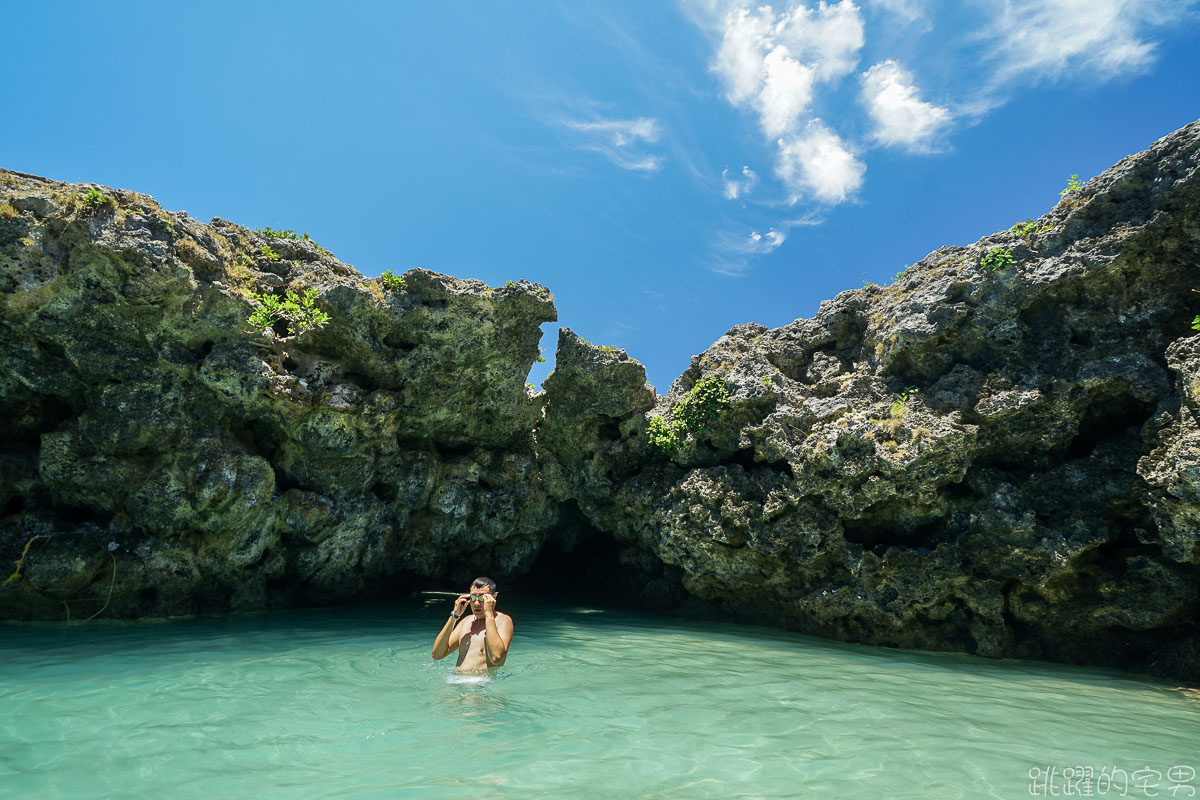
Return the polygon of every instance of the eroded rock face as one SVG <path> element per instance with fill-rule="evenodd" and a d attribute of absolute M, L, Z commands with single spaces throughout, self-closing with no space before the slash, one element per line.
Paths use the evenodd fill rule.
<path fill-rule="evenodd" d="M 682 569 L 686 590 L 744 618 L 772 619 L 789 628 L 850 641 L 1117 665 L 1199 678 L 1200 550 L 1197 546 L 1200 452 L 1195 413 L 1200 348 L 1189 327 L 1200 306 L 1192 289 L 1200 284 L 1200 124 L 1194 124 L 1125 160 L 1065 199 L 1022 235 L 1008 230 L 964 248 L 942 248 L 915 265 L 892 285 L 845 292 L 822 305 L 817 315 L 774 330 L 739 324 L 697 358 L 657 409 L 660 414 L 704 377 L 724 376 L 733 395 L 721 418 L 674 455 L 621 483 L 613 529 Z"/>
<path fill-rule="evenodd" d="M 860 642 L 1120 666 L 1200 681 L 1200 338 L 1189 327 L 1200 309 L 1199 122 L 1122 161 L 1024 229 L 933 252 L 891 285 L 843 292 L 809 318 L 772 330 L 752 323 L 736 326 L 697 358 L 664 398 L 656 396 L 639 364 L 618 348 L 595 346 L 562 329 L 555 371 L 538 394 L 522 385 L 536 354 L 540 323 L 556 318 L 548 291 L 524 282 L 496 289 L 419 269 L 405 273 L 403 290 L 387 291 L 308 241 L 268 238 L 218 219 L 205 226 L 136 194 L 0 172 L 0 464 L 0 560 L 21 563 L 20 576 L 0 588 L 0 616 L 13 618 L 184 613 L 320 602 L 484 574 L 517 579 L 549 550 L 617 593 L 654 607 L 720 615 Z M 245 332 L 248 290 L 316 287 L 331 324 L 290 342 L 270 342 Z M 703 380 L 724 379 L 730 397 L 707 427 L 687 434 L 668 456 L 649 444 L 645 429 Z M 88 188 L 111 196 L 112 204 L 85 204 Z"/>
<path fill-rule="evenodd" d="M 442 576 L 459 568 L 510 574 L 535 554 L 557 518 L 557 507 L 539 478 L 532 433 L 544 405 L 523 383 L 538 350 L 539 324 L 556 319 L 548 290 L 525 282 L 496 289 L 419 269 L 405 274 L 403 290 L 386 291 L 309 241 L 266 237 L 219 219 L 207 225 L 159 208 L 150 197 L 101 187 L 64 185 L 16 173 L 2 173 L 0 231 L 0 416 L 6 423 L 0 450 L 0 561 L 23 561 L 20 576 L 0 589 L 1 615 L 11 618 L 92 614 L 108 599 L 106 613 L 122 616 L 256 608 L 340 599 L 404 576 Z M 316 288 L 331 322 L 282 346 L 246 332 L 250 292 Z M 89 205 L 83 198 L 90 188 L 110 199 Z"/>

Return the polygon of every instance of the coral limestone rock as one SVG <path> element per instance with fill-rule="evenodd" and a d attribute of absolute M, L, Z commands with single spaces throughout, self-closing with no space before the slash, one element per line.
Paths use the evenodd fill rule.
<path fill-rule="evenodd" d="M 524 386 L 544 322 L 556 319 L 548 290 L 523 281 L 496 288 L 419 269 L 389 280 L 366 279 L 310 240 L 264 235 L 216 218 L 207 226 L 131 192 L 0 172 L 0 471 L 0 557 L 16 567 L 0 591 L 0 616 L 17 619 L 171 614 L 323 602 L 482 573 L 518 580 L 547 552 L 591 554 L 565 562 L 646 605 L 762 622 L 849 641 L 1117 666 L 1200 680 L 1200 339 L 1190 327 L 1200 310 L 1200 123 L 1193 123 L 1076 188 L 1037 221 L 929 254 L 890 284 L 842 292 L 808 318 L 772 330 L 752 322 L 734 327 L 696 358 L 663 398 L 655 395 L 640 364 L 616 347 L 593 345 L 562 328 L 555 370 L 539 393 Z M 299 298 L 311 291 L 328 323 L 297 332 L 279 319 L 252 333 L 246 321 L 262 295 Z"/>

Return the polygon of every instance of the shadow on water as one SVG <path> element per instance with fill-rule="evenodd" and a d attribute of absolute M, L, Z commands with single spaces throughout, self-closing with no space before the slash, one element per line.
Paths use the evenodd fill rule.
<path fill-rule="evenodd" d="M 1063 665 L 1012 659 L 989 659 L 958 653 L 908 650 L 833 641 L 774 628 L 662 616 L 632 609 L 574 605 L 536 597 L 503 602 L 497 607 L 514 618 L 515 640 L 508 665 L 481 682 L 459 675 L 445 681 L 446 691 L 459 698 L 457 708 L 503 710 L 503 699 L 494 692 L 497 685 L 516 679 L 544 652 L 565 652 L 629 634 L 671 637 L 673 647 L 720 646 L 734 658 L 746 647 L 754 653 L 792 652 L 800 658 L 844 662 L 849 666 L 887 661 L 890 669 L 962 674 L 1008 681 L 1044 680 L 1049 675 L 1081 683 L 1104 684 L 1123 679 L 1162 689 L 1176 689 L 1175 683 L 1109 668 Z M 416 663 L 424 659 L 452 604 L 452 596 L 415 593 L 409 597 L 349 608 L 303 609 L 156 620 L 73 623 L 0 623 L 0 655 L 36 652 L 41 657 L 77 658 L 80 647 L 120 650 L 125 657 L 149 650 L 160 660 L 175 650 L 173 657 L 184 663 L 201 653 L 205 659 L 245 658 L 248 644 L 257 658 L 288 652 L 310 643 L 388 637 Z"/>

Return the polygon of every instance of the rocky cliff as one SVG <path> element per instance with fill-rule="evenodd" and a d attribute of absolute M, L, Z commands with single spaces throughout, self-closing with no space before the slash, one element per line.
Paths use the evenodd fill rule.
<path fill-rule="evenodd" d="M 499 288 L 414 269 L 399 282 L 365 278 L 306 238 L 165 211 L 145 195 L 0 171 L 0 559 L 16 567 L 0 590 L 0 616 L 10 619 L 161 615 L 322 603 L 488 573 L 507 581 L 549 563 L 652 607 L 688 609 L 859 642 L 1112 665 L 1200 681 L 1200 338 L 1190 327 L 1200 308 L 1200 122 L 1176 132 L 1070 193 L 1044 216 L 970 245 L 936 250 L 887 286 L 866 286 L 823 303 L 817 315 L 774 330 L 739 324 L 698 357 L 662 398 L 627 353 L 561 332 L 555 371 L 537 394 L 523 382 L 538 352 L 539 324 L 556 319 L 549 290 L 523 281 Z M 247 332 L 246 320 L 261 296 L 310 289 L 331 321 L 297 337 Z"/>

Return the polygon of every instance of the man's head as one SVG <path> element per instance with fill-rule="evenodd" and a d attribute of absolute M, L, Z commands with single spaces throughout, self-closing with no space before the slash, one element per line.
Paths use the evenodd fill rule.
<path fill-rule="evenodd" d="M 473 582 L 469 591 L 471 598 L 470 608 L 475 616 L 480 617 L 484 616 L 484 606 L 483 595 L 489 594 L 498 599 L 498 592 L 496 588 L 496 584 L 492 579 L 485 577 L 478 577 Z"/>

